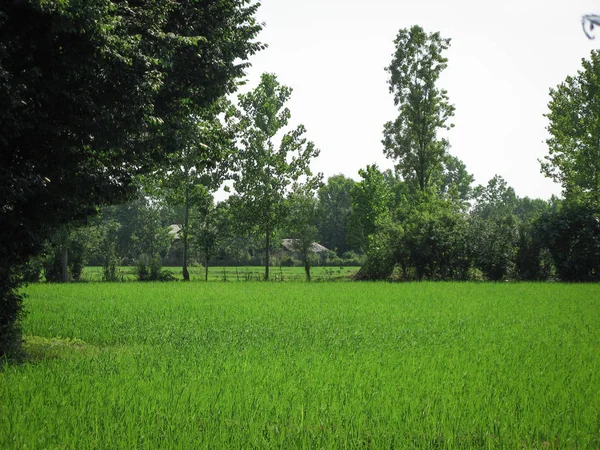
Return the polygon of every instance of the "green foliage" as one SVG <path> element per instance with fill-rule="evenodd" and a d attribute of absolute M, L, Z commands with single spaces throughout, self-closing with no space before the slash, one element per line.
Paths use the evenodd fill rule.
<path fill-rule="evenodd" d="M 45 256 L 43 260 L 43 267 L 44 279 L 48 282 L 62 282 L 63 280 L 62 267 L 63 269 L 62 260 L 62 253 L 59 248 L 51 249 L 50 253 Z"/>
<path fill-rule="evenodd" d="M 116 246 L 115 241 L 108 241 L 104 243 L 104 252 L 103 259 L 104 257 L 103 272 L 103 280 L 110 282 L 119 281 L 119 275 L 118 271 L 119 259 L 117 255 Z"/>
<path fill-rule="evenodd" d="M 550 91 L 549 113 L 545 115 L 549 121 L 548 131 L 550 135 L 546 142 L 550 152 L 541 163 L 543 173 L 562 185 L 564 198 L 568 201 L 588 203 L 594 205 L 600 205 L 600 51 L 593 50 L 589 60 L 582 59 L 582 69 L 574 76 L 568 76 L 565 81 Z"/>
<path fill-rule="evenodd" d="M 465 217 L 457 210 L 457 206 L 433 195 L 426 195 L 421 201 L 411 205 L 406 209 L 403 224 L 405 232 L 398 251 L 400 257 L 399 261 L 403 268 L 403 273 L 407 275 L 407 269 L 414 268 L 417 279 L 442 280 L 467 280 L 472 261 L 468 223 Z"/>
<path fill-rule="evenodd" d="M 553 262 L 542 232 L 542 223 L 541 219 L 544 214 L 551 212 L 552 204 L 543 200 L 526 198 L 518 198 L 515 210 L 515 215 L 520 219 L 519 232 L 519 240 L 517 246 L 517 251 L 515 262 L 517 272 L 519 280 L 539 281 L 551 279 L 554 275 L 554 269 Z"/>
<path fill-rule="evenodd" d="M 182 207 L 182 216 L 176 221 L 181 227 L 181 239 L 183 247 L 183 279 L 189 282 L 188 262 L 190 237 L 194 235 L 190 218 L 193 210 L 205 209 L 207 203 L 212 201 L 211 193 L 219 188 L 229 173 L 228 161 L 231 157 L 233 142 L 233 130 L 221 122 L 220 116 L 232 107 L 226 99 L 220 99 L 203 111 L 201 116 L 194 116 L 179 123 L 176 138 L 179 147 L 170 155 L 168 163 L 151 177 L 155 191 L 171 205 Z"/>
<path fill-rule="evenodd" d="M 176 279 L 170 271 L 162 269 L 161 258 L 159 254 L 155 254 L 151 257 L 148 255 L 141 255 L 136 264 L 136 273 L 138 281 L 172 281 Z"/>
<path fill-rule="evenodd" d="M 44 243 L 59 227 L 94 214 L 101 205 L 119 203 L 135 193 L 135 176 L 153 170 L 172 149 L 176 128 L 183 118 L 195 115 L 221 97 L 235 91 L 238 78 L 244 75 L 247 57 L 264 47 L 253 41 L 262 28 L 253 17 L 259 4 L 249 4 L 246 0 L 190 2 L 175 2 L 168 0 L 130 2 L 103 0 L 88 2 L 75 1 L 7 0 L 0 3 L 0 82 L 0 195 L 2 232 L 0 236 L 0 277 L 8 277 L 32 256 L 40 252 Z M 5 289 L 13 284 L 5 279 L 0 282 L 0 302 L 14 301 L 15 296 Z"/>
<path fill-rule="evenodd" d="M 446 154 L 441 165 L 443 166 L 440 177 L 438 191 L 439 189 L 440 196 L 457 205 L 457 207 L 467 209 L 474 195 L 472 185 L 474 178 L 472 174 L 468 173 L 466 166 L 460 159 L 449 154 Z"/>
<path fill-rule="evenodd" d="M 94 252 L 95 259 L 101 262 L 103 271 L 102 278 L 105 281 L 119 281 L 118 267 L 121 261 L 118 248 L 118 237 L 123 225 L 115 219 L 114 215 L 115 207 L 103 209 L 101 219 L 98 225 L 99 239 L 99 243 Z"/>
<path fill-rule="evenodd" d="M 349 224 L 348 237 L 350 246 L 365 251 L 368 246 L 368 242 L 369 236 L 375 233 L 390 220 L 389 205 L 390 207 L 391 194 L 385 183 L 384 176 L 376 165 L 368 165 L 366 170 L 362 169 L 359 172 L 362 180 L 354 185 L 350 193 L 352 202 L 351 214 L 349 220 Z"/>
<path fill-rule="evenodd" d="M 0 265 L 0 292 L 2 295 L 0 298 L 0 365 L 6 360 L 18 360 L 23 356 L 21 346 L 22 338 L 20 318 L 24 315 L 22 307 L 23 297 L 16 290 L 22 283 L 21 267 L 7 267 L 4 265 Z"/>
<path fill-rule="evenodd" d="M 553 278 L 554 274 L 554 267 L 551 255 L 540 231 L 540 224 L 539 219 L 529 223 L 523 223 L 519 228 L 519 237 L 515 259 L 515 267 L 519 280 L 536 281 L 544 281 Z"/>
<path fill-rule="evenodd" d="M 22 280 L 26 283 L 35 283 L 40 281 L 43 269 L 43 259 L 38 256 L 30 259 L 23 267 L 21 271 Z"/>
<path fill-rule="evenodd" d="M 484 220 L 480 217 L 474 216 L 471 221 L 471 235 L 473 240 L 475 260 L 474 262 L 477 267 L 481 269 L 488 279 L 495 281 L 513 277 L 515 270 L 515 261 L 518 242 L 518 223 L 514 215 L 492 217 Z"/>
<path fill-rule="evenodd" d="M 374 233 L 369 234 L 366 250 L 366 261 L 357 279 L 386 279 L 393 275 L 395 267 L 400 267 L 401 273 L 396 275 L 405 280 L 415 279 L 444 280 L 468 280 L 472 261 L 468 224 L 467 219 L 461 211 L 462 207 L 440 197 L 434 193 L 415 191 L 405 197 L 403 193 L 395 202 L 394 220 L 385 219 Z"/>
<path fill-rule="evenodd" d="M 474 257 L 474 264 L 490 279 L 496 281 L 515 276 L 515 260 L 519 236 L 519 221 L 514 212 L 517 205 L 517 198 L 513 190 L 502 177 L 496 175 L 488 182 L 487 186 L 478 186 L 476 190 L 476 204 L 471 213 L 471 235 Z"/>
<path fill-rule="evenodd" d="M 173 239 L 169 233 L 169 229 L 165 220 L 163 206 L 159 201 L 142 195 L 137 200 L 127 205 L 118 205 L 116 212 L 116 216 L 122 226 L 118 230 L 118 241 L 121 245 L 128 241 L 123 250 L 128 249 L 127 255 L 130 261 L 145 253 L 152 254 L 158 253 L 163 257 L 167 255 L 170 249 Z M 125 214 L 129 215 L 125 221 L 128 226 L 124 226 L 123 221 Z"/>
<path fill-rule="evenodd" d="M 307 281 L 311 281 L 311 263 L 314 258 L 313 244 L 319 240 L 319 234 L 316 225 L 318 214 L 317 200 L 313 197 L 314 189 L 305 187 L 304 189 L 298 188 L 290 194 L 287 200 L 289 213 L 286 219 L 286 229 L 292 239 L 292 249 L 300 255 L 301 262 L 304 267 Z"/>
<path fill-rule="evenodd" d="M 292 89 L 279 83 L 275 75 L 266 73 L 261 76 L 260 84 L 253 90 L 238 97 L 239 108 L 231 111 L 237 120 L 237 155 L 233 186 L 238 195 L 238 210 L 241 220 L 249 227 L 257 227 L 265 237 L 265 279 L 269 279 L 269 255 L 272 235 L 280 227 L 285 216 L 285 197 L 291 184 L 300 182 L 302 177 L 307 177 L 306 183 L 311 183 L 310 161 L 320 153 L 313 143 L 304 137 L 306 131 L 304 125 L 298 125 L 294 130 L 284 132 L 291 115 L 289 109 L 285 106 L 291 95 Z M 279 145 L 275 145 L 274 140 L 283 132 Z"/>
<path fill-rule="evenodd" d="M 556 269 L 556 273 L 561 281 L 600 281 L 600 208 L 591 206 L 566 203 L 558 212 L 550 212 L 545 214 L 540 218 L 538 226 L 541 240 L 551 255 Z"/>
<path fill-rule="evenodd" d="M 45 250 L 44 255 L 40 258 L 43 268 L 46 281 L 51 282 L 63 282 L 71 280 L 78 281 L 87 262 L 95 247 L 99 245 L 98 227 L 94 225 L 85 225 L 70 229 L 64 227 L 51 238 Z M 63 272 L 67 270 L 66 274 Z"/>
<path fill-rule="evenodd" d="M 398 261 L 398 256 L 397 254 L 402 237 L 403 231 L 400 227 L 387 224 L 381 227 L 375 232 L 367 237 L 366 258 L 360 270 L 355 276 L 354 280 L 385 280 L 390 278 Z"/>
<path fill-rule="evenodd" d="M 192 243 L 196 249 L 199 257 L 203 262 L 205 270 L 205 280 L 208 281 L 208 276 L 209 264 L 218 251 L 223 249 L 228 238 L 231 238 L 231 217 L 228 203 L 222 202 L 216 205 L 214 205 L 212 196 L 208 196 L 201 205 L 198 205 L 195 216 L 192 222 L 195 233 Z"/>
<path fill-rule="evenodd" d="M 318 189 L 318 207 L 319 213 L 317 226 L 324 246 L 328 248 L 336 251 L 339 256 L 351 249 L 348 244 L 348 233 L 349 223 L 352 207 L 351 192 L 355 183 L 352 179 L 340 174 L 328 178 L 327 183 L 322 186 Z"/>
<path fill-rule="evenodd" d="M 102 208 L 99 217 L 94 220 L 99 243 L 91 250 L 91 260 L 100 263 L 105 260 L 106 240 L 114 242 L 115 246 L 114 250 L 117 257 L 123 260 L 125 264 L 130 264 L 144 253 L 167 255 L 174 239 L 169 233 L 169 225 L 174 223 L 169 215 L 170 211 L 163 202 L 156 198 L 150 197 L 146 191 L 140 191 L 135 199 L 119 205 Z"/>
<path fill-rule="evenodd" d="M 394 42 L 396 48 L 390 65 L 385 70 L 390 74 L 389 89 L 394 96 L 394 103 L 398 108 L 399 114 L 397 120 L 385 124 L 383 142 L 387 156 L 397 161 L 397 168 L 404 179 L 416 190 L 427 191 L 436 182 L 442 169 L 448 146 L 447 140 L 438 138 L 438 131 L 452 126 L 447 123 L 454 113 L 454 108 L 448 101 L 447 92 L 435 86 L 441 73 L 447 66 L 447 59 L 441 54 L 449 48 L 450 40 L 442 38 L 439 33 L 426 34 L 420 26 L 415 25 L 409 29 L 400 30 Z"/>

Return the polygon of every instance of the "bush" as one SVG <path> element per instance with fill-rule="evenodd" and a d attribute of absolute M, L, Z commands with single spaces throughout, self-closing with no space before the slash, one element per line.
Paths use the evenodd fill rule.
<path fill-rule="evenodd" d="M 25 315 L 22 306 L 23 295 L 19 293 L 18 289 L 20 284 L 20 274 L 6 264 L 0 265 L 0 370 L 3 359 L 14 360 L 18 360 L 22 358 L 23 354 L 21 346 L 22 340 L 22 333 L 20 319 Z"/>
<path fill-rule="evenodd" d="M 40 281 L 41 276 L 43 268 L 43 264 L 41 258 L 37 257 L 33 257 L 24 265 L 21 271 L 22 280 L 27 283 L 36 283 Z"/>
<path fill-rule="evenodd" d="M 341 258 L 333 251 L 329 251 L 322 260 L 322 265 L 332 267 L 345 267 L 349 266 L 354 267 L 363 265 L 365 261 L 365 256 L 353 251 L 348 251 L 343 254 Z"/>
<path fill-rule="evenodd" d="M 341 260 L 342 258 L 342 264 L 340 265 L 347 266 L 361 266 L 365 261 L 365 257 L 357 252 L 351 251 L 347 251 L 342 254 Z"/>
<path fill-rule="evenodd" d="M 113 241 L 106 244 L 105 255 L 103 269 L 103 280 L 111 282 L 119 280 L 117 267 L 119 262 L 116 252 L 116 245 Z"/>
<path fill-rule="evenodd" d="M 600 282 L 600 210 L 594 206 L 567 204 L 560 211 L 548 213 L 542 216 L 537 224 L 545 249 L 551 254 L 556 270 L 556 274 L 561 281 L 572 282 Z"/>
<path fill-rule="evenodd" d="M 155 254 L 151 259 L 148 255 L 142 255 L 138 260 L 136 264 L 136 274 L 138 281 L 172 281 L 176 279 L 170 271 L 162 269 L 161 259 L 159 254 Z"/>
<path fill-rule="evenodd" d="M 398 243 L 402 234 L 402 229 L 392 226 L 387 226 L 374 234 L 369 236 L 367 245 L 366 260 L 359 271 L 355 276 L 355 280 L 384 280 L 389 279 L 394 271 L 398 259 L 397 254 Z"/>
<path fill-rule="evenodd" d="M 43 269 L 45 280 L 48 282 L 62 282 L 62 259 L 60 249 L 56 248 L 51 248 L 49 252 L 45 257 L 43 261 Z"/>
<path fill-rule="evenodd" d="M 296 260 L 293 257 L 289 256 L 285 256 L 287 257 L 282 257 L 279 262 L 279 265 L 284 267 L 288 267 L 299 266 L 300 262 Z"/>

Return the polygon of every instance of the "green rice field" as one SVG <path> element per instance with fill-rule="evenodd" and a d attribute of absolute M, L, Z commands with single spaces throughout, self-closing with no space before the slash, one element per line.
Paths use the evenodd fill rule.
<path fill-rule="evenodd" d="M 25 331 L 29 362 L 0 367 L 0 449 L 298 449 L 524 449 L 600 449 L 600 285 L 484 283 L 355 283 L 177 282 L 173 283 L 85 283 L 61 285 L 38 284 L 27 287 Z"/>

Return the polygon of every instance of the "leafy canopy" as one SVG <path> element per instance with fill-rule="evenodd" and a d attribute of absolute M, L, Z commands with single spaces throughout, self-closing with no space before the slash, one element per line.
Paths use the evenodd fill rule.
<path fill-rule="evenodd" d="M 454 106 L 449 103 L 447 92 L 436 86 L 440 75 L 447 66 L 447 60 L 442 53 L 449 48 L 450 40 L 442 38 L 439 33 L 428 34 L 419 26 L 415 25 L 411 28 L 400 30 L 394 42 L 396 48 L 390 65 L 385 70 L 390 74 L 389 89 L 394 96 L 394 103 L 398 108 L 399 115 L 395 121 L 386 123 L 384 127 L 384 151 L 387 156 L 397 160 L 397 167 L 406 181 L 410 182 L 415 188 L 421 191 L 427 190 L 439 174 L 448 145 L 447 140 L 438 138 L 438 130 L 451 128 L 447 121 L 454 115 Z"/>
<path fill-rule="evenodd" d="M 549 154 L 541 161 L 542 173 L 561 184 L 566 200 L 578 203 L 600 204 L 600 52 L 594 49 L 589 60 L 582 59 L 582 69 L 574 76 L 568 76 L 565 81 L 550 91 L 549 113 L 545 115 L 549 119 L 548 131 L 550 136 L 547 140 Z"/>
<path fill-rule="evenodd" d="M 279 83 L 275 75 L 266 73 L 261 76 L 260 84 L 253 90 L 238 97 L 239 108 L 232 112 L 237 119 L 238 141 L 236 169 L 233 186 L 239 197 L 243 220 L 247 225 L 261 229 L 265 237 L 265 279 L 269 278 L 269 250 L 272 233 L 282 224 L 286 207 L 285 198 L 292 185 L 303 181 L 307 184 L 316 184 L 322 176 L 313 177 L 310 168 L 311 158 L 318 156 L 319 151 L 312 142 L 306 139 L 304 126 L 300 125 L 289 131 L 284 131 L 290 119 L 290 111 L 285 105 L 292 93 L 292 89 Z M 276 141 L 281 132 L 281 137 L 277 146 Z"/>
<path fill-rule="evenodd" d="M 10 293 L 18 285 L 15 269 L 42 248 L 43 241 L 63 224 L 81 220 L 97 211 L 99 206 L 121 202 L 136 193 L 135 178 L 161 164 L 171 149 L 179 123 L 211 104 L 218 98 L 233 92 L 248 65 L 247 58 L 264 46 L 254 41 L 261 28 L 253 17 L 259 5 L 245 0 L 206 0 L 198 1 L 138 0 L 126 2 L 111 0 L 2 0 L 0 6 L 0 163 L 0 356 L 7 352 L 10 342 L 19 342 L 14 332 L 20 309 L 18 295 Z"/>

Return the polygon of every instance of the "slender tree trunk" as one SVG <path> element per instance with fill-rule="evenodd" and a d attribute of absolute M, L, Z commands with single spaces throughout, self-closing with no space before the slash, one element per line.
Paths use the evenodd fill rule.
<path fill-rule="evenodd" d="M 204 263 L 205 269 L 205 281 L 208 281 L 209 264 L 210 254 L 212 247 L 212 238 L 210 232 L 210 222 L 209 209 L 207 209 L 204 218 L 204 251 L 205 259 Z"/>
<path fill-rule="evenodd" d="M 309 282 L 311 281 L 310 266 L 310 262 L 307 254 L 305 254 L 304 257 L 304 265 L 306 276 L 306 281 Z"/>
<path fill-rule="evenodd" d="M 265 273 L 264 280 L 267 281 L 269 280 L 269 276 L 270 254 L 270 242 L 271 228 L 271 224 L 269 219 L 267 219 L 266 228 L 266 236 L 265 259 Z"/>
<path fill-rule="evenodd" d="M 65 283 L 69 282 L 68 263 L 68 256 L 69 236 L 69 232 L 65 226 L 61 231 L 62 234 L 61 239 L 61 281 Z"/>
<path fill-rule="evenodd" d="M 62 249 L 62 255 L 61 280 L 65 283 L 69 281 L 68 264 L 68 238 L 63 241 Z"/>
<path fill-rule="evenodd" d="M 189 198 L 188 193 L 186 190 L 185 207 L 184 223 L 183 232 L 183 281 L 189 281 L 190 279 L 189 273 L 187 265 L 188 265 L 188 233 L 189 211 Z"/>
<path fill-rule="evenodd" d="M 208 249 L 205 249 L 205 281 L 208 281 L 208 279 L 209 265 L 208 267 L 209 262 Z"/>

